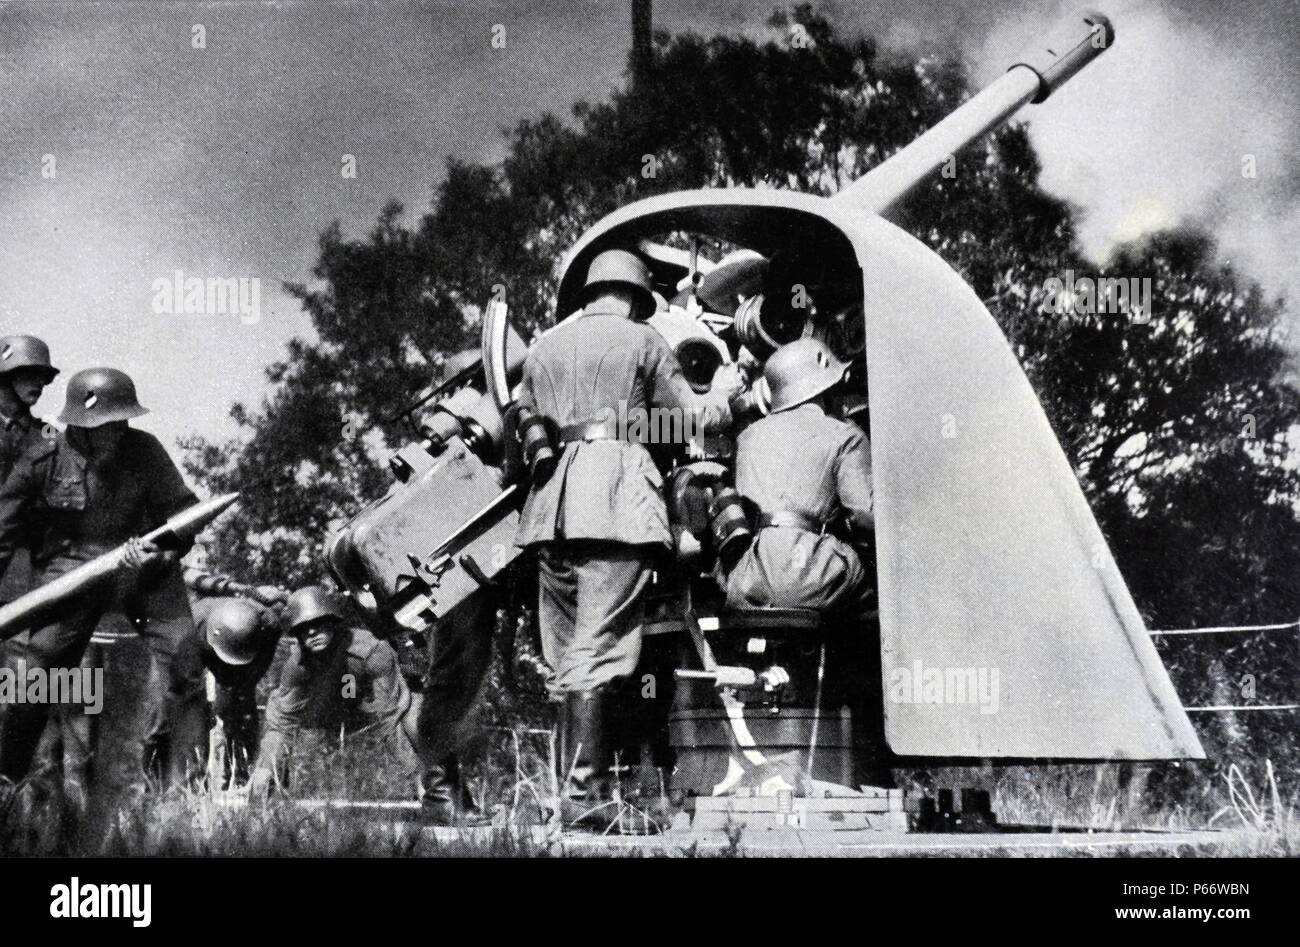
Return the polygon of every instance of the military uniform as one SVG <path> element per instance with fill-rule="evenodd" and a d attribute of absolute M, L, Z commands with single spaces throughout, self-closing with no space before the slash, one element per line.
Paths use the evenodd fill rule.
<path fill-rule="evenodd" d="M 8 418 L 0 417 L 0 485 L 6 480 L 21 457 L 30 450 L 48 442 L 43 432 L 45 425 L 41 420 L 27 413 Z M 31 590 L 32 585 L 32 570 L 29 550 L 24 546 L 16 550 L 12 560 L 0 579 L 0 605 L 10 602 Z"/>
<path fill-rule="evenodd" d="M 62 780 L 66 792 L 84 807 L 98 735 L 98 716 L 84 713 L 81 707 L 61 703 L 54 708 L 40 742 L 37 754 L 40 769 Z M 6 480 L 21 457 L 50 439 L 45 422 L 33 415 L 22 397 L 13 388 L 11 414 L 0 413 L 0 486 Z M 13 373 L 24 370 L 43 374 L 46 385 L 59 373 L 51 364 L 48 345 L 33 336 L 8 336 L 0 340 L 0 384 L 11 384 Z M 0 605 L 12 602 L 32 589 L 33 580 L 30 551 L 24 543 L 16 552 L 0 580 Z M 28 639 L 28 632 L 22 632 L 14 643 L 0 642 L 0 663 L 16 672 L 20 670 L 16 663 Z M 93 671 L 103 666 L 103 650 L 93 645 L 87 648 L 79 666 L 84 671 Z"/>
<path fill-rule="evenodd" d="M 260 722 L 256 698 L 257 687 L 272 665 L 277 651 L 279 636 L 273 612 L 251 602 L 246 603 L 259 613 L 264 631 L 254 657 L 247 664 L 231 664 L 221 658 L 210 642 L 209 628 L 211 616 L 223 603 L 236 600 L 227 596 L 202 596 L 193 600 L 191 606 L 195 621 L 196 633 L 184 646 L 197 650 L 198 661 L 211 676 L 215 686 L 212 701 L 212 712 L 220 729 L 225 752 L 221 776 L 222 788 L 241 785 L 247 781 L 249 770 L 258 753 Z M 192 658 L 181 663 L 187 667 L 193 663 Z"/>
<path fill-rule="evenodd" d="M 364 628 L 341 626 L 326 652 L 317 655 L 295 642 L 266 708 L 266 724 L 256 768 L 255 783 L 273 773 L 283 782 L 283 767 L 295 735 L 303 729 L 330 733 L 368 731 L 376 737 L 400 742 L 396 731 L 401 730 L 410 739 L 413 733 L 412 696 L 400 672 L 395 652 Z"/>
<path fill-rule="evenodd" d="M 727 602 L 733 608 L 777 607 L 814 609 L 823 612 L 867 607 L 871 589 L 859 557 L 854 547 L 821 529 L 839 518 L 860 535 L 868 535 L 872 524 L 871 466 L 868 439 L 858 426 L 828 417 L 818 405 L 807 403 L 762 419 L 745 430 L 737 440 L 736 489 L 764 515 L 755 540 L 727 577 Z"/>
<path fill-rule="evenodd" d="M 41 445 L 43 423 L 28 412 L 16 412 L 13 417 L 0 417 L 0 485 L 6 480 L 21 457 L 30 449 Z M 30 552 L 25 544 L 16 549 L 9 566 L 0 575 L 0 605 L 9 603 L 31 590 L 33 581 Z M 7 667 L 16 674 L 19 670 L 16 661 L 27 635 L 25 631 L 12 641 L 0 642 L 0 667 Z M 0 704 L 0 733 L 3 733 L 3 719 L 7 708 Z M 57 733 L 49 736 L 52 747 L 57 741 Z M 55 730 L 60 723 L 53 722 L 50 727 Z M 47 762 L 53 763 L 52 751 Z"/>
<path fill-rule="evenodd" d="M 432 758 L 442 761 L 453 770 L 451 777 L 455 778 L 457 766 L 456 756 L 472 739 L 477 728 L 474 712 L 482 703 L 492 656 L 493 631 L 496 623 L 497 602 L 487 595 L 482 595 L 462 604 L 441 620 L 432 635 L 427 671 L 422 682 L 422 693 L 417 695 L 420 737 Z"/>
<path fill-rule="evenodd" d="M 45 584 L 161 523 L 197 500 L 159 442 L 148 433 L 127 428 L 109 469 L 98 469 L 68 441 L 66 433 L 27 452 L 0 490 L 0 569 L 6 567 L 23 544 L 30 548 L 37 586 Z M 168 742 L 171 773 L 193 772 L 206 751 L 206 714 L 201 663 L 179 647 L 195 630 L 179 568 L 173 565 L 145 570 L 82 595 L 63 620 L 31 631 L 17 649 L 28 667 L 57 668 L 77 666 L 97 624 L 105 611 L 120 610 L 137 623 L 161 672 L 151 680 L 153 706 L 164 708 L 159 719 L 152 720 L 145 738 L 146 749 Z M 44 705 L 27 705 L 10 707 L 0 739 L 0 774 L 19 779 L 26 773 L 46 716 Z"/>
<path fill-rule="evenodd" d="M 587 691 L 633 673 L 639 656 L 643 601 L 657 554 L 670 548 L 671 536 L 662 492 L 664 479 L 644 445 L 617 439 L 617 421 L 657 407 L 690 412 L 704 429 L 716 427 L 728 418 L 725 402 L 704 400 L 692 391 L 667 343 L 651 327 L 619 315 L 588 312 L 547 332 L 530 353 L 525 366 L 521 401 L 555 424 L 565 445 L 553 474 L 530 492 L 521 515 L 517 545 L 539 547 L 540 589 L 539 614 L 544 655 L 554 674 L 553 689 L 560 693 Z"/>
<path fill-rule="evenodd" d="M 517 545 L 536 548 L 539 567 L 539 618 L 543 655 L 552 672 L 549 686 L 559 705 L 559 769 L 565 822 L 585 822 L 586 802 L 606 795 L 612 751 L 605 719 L 615 713 L 621 685 L 635 672 L 640 656 L 645 597 L 657 559 L 672 547 L 661 474 L 644 443 L 635 439 L 650 420 L 650 442 L 667 436 L 692 437 L 730 421 L 725 391 L 695 394 L 667 342 L 642 320 L 656 311 L 650 276 L 644 261 L 625 250 L 609 250 L 592 260 L 580 301 L 584 310 L 545 334 L 528 354 L 519 401 L 557 429 L 563 450 L 550 477 L 534 483 L 521 513 Z M 654 409 L 671 423 L 655 423 Z"/>
<path fill-rule="evenodd" d="M 82 705 L 62 703 L 53 705 L 35 754 L 35 769 L 61 783 L 66 797 L 83 811 L 87 806 L 90 786 L 95 772 L 95 758 L 98 748 L 101 715 L 87 713 Z M 79 665 L 82 673 L 104 668 L 105 658 L 103 647 L 93 641 L 85 650 Z"/>

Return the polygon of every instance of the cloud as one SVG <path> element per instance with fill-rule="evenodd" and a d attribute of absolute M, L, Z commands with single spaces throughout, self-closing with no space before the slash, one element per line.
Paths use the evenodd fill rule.
<path fill-rule="evenodd" d="M 1293 249 L 1300 238 L 1300 208 L 1294 165 L 1300 138 L 1300 98 L 1297 93 L 1297 68 L 1290 56 L 1298 36 L 1296 15 L 1286 6 L 1270 4 L 1216 5 L 1205 3 L 1114 2 L 1100 6 L 1116 26 L 1116 44 L 1044 104 L 1025 111 L 1032 141 L 1043 162 L 1042 186 L 1077 206 L 1079 247 L 1100 263 L 1116 245 L 1177 224 L 1201 224 L 1217 238 L 1222 256 L 1270 291 L 1300 297 Z M 1014 52 L 1050 33 L 1055 24 L 1078 16 L 1078 6 L 1056 3 L 1029 15 L 1005 18 L 971 49 L 977 80 L 986 83 L 1014 61 Z"/>

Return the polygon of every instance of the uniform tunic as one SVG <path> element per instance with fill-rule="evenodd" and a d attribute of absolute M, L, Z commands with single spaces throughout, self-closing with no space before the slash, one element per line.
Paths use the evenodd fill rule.
<path fill-rule="evenodd" d="M 539 547 L 539 618 L 544 656 L 552 671 L 551 690 L 558 693 L 585 692 L 634 672 L 639 657 L 645 593 L 651 577 L 654 554 L 670 547 L 671 541 L 661 475 L 644 444 L 624 440 L 604 439 L 567 443 L 549 480 L 533 486 L 521 514 L 517 545 Z M 661 336 L 651 327 L 618 314 L 590 312 L 566 321 L 543 336 L 527 356 L 520 400 L 560 428 L 599 422 L 615 423 L 631 434 L 637 426 L 683 436 L 716 428 L 730 419 L 725 400 L 696 395 L 684 377 L 676 357 Z"/>
<path fill-rule="evenodd" d="M 142 431 L 127 429 L 107 470 L 95 467 L 60 434 L 55 440 L 34 446 L 19 460 L 0 491 L 0 572 L 7 567 L 20 546 L 30 549 L 37 587 L 155 527 L 197 500 L 157 439 Z M 136 622 L 161 673 L 151 676 L 148 705 L 164 709 L 159 718 L 150 722 L 145 737 L 147 758 L 161 749 L 173 776 L 201 770 L 206 751 L 206 708 L 201 663 L 180 651 L 180 645 L 195 630 L 179 567 L 173 564 L 151 569 L 89 591 L 79 597 L 60 621 L 29 631 L 18 656 L 30 668 L 76 668 L 100 618 L 108 611 L 121 611 Z M 0 774 L 20 779 L 28 770 L 46 715 L 44 705 L 24 704 L 11 707 L 0 736 Z"/>
<path fill-rule="evenodd" d="M 400 672 L 395 651 L 364 628 L 341 628 L 326 653 L 316 655 L 295 642 L 266 708 L 266 724 L 256 770 L 273 772 L 283 781 L 283 763 L 290 750 L 293 737 L 302 729 L 324 731 L 328 733 L 369 731 L 381 738 L 394 739 L 399 728 L 409 736 L 414 730 L 414 720 L 405 720 L 412 710 L 412 696 Z"/>
<path fill-rule="evenodd" d="M 28 450 L 48 442 L 43 433 L 44 422 L 28 413 L 9 418 L 0 417 L 0 485 L 6 480 L 20 459 Z M 11 602 L 30 590 L 33 578 L 29 550 L 23 545 L 15 550 L 13 559 L 0 580 L 0 604 Z"/>
<path fill-rule="evenodd" d="M 757 421 L 742 433 L 737 444 L 736 489 L 763 513 L 792 512 L 824 525 L 843 518 L 851 530 L 866 536 L 873 526 L 870 452 L 866 436 L 858 426 L 828 417 L 816 404 L 804 404 Z M 730 608 L 809 608 L 824 612 L 842 606 L 849 608 L 865 606 L 870 593 L 868 578 L 853 546 L 833 536 L 787 526 L 764 527 L 727 577 L 727 601 Z"/>

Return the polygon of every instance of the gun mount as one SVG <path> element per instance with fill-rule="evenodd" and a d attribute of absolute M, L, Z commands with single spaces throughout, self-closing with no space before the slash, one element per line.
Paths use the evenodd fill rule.
<path fill-rule="evenodd" d="M 791 773 L 852 786 L 855 767 L 881 763 L 886 743 L 894 759 L 1092 760 L 1198 758 L 1204 755 L 1118 571 L 1090 564 L 1106 543 L 1016 358 L 982 303 L 942 259 L 885 219 L 950 155 L 1051 93 L 1112 44 L 1115 31 L 1104 17 L 1089 14 L 1068 38 L 1014 64 L 1007 73 L 919 138 L 832 198 L 782 191 L 719 189 L 679 192 L 638 201 L 603 218 L 572 247 L 560 270 L 557 312 L 572 313 L 590 260 L 605 248 L 638 248 L 649 263 L 662 306 L 652 321 L 690 367 L 697 390 L 720 362 L 736 363 L 755 385 L 735 411 L 741 419 L 766 410 L 758 370 L 773 348 L 800 336 L 820 337 L 853 366 L 854 419 L 870 430 L 877 506 L 878 621 L 863 638 L 874 644 L 854 667 L 874 680 L 856 689 L 795 671 L 784 704 L 761 691 L 757 655 L 767 648 L 802 660 L 825 651 L 819 628 L 799 618 L 757 633 L 752 623 L 781 617 L 725 613 L 711 576 L 721 540 L 739 532 L 711 519 L 736 512 L 719 501 L 728 487 L 726 475 L 668 479 L 679 563 L 660 572 L 646 654 L 680 683 L 646 712 L 659 717 L 666 739 L 690 765 L 690 790 L 706 794 Z M 347 525 L 331 545 L 330 564 L 353 596 L 411 629 L 428 630 L 517 562 L 513 527 L 529 469 L 512 412 L 513 369 L 522 353 L 500 304 L 487 307 L 478 369 L 466 375 L 477 407 L 490 399 L 503 424 L 504 451 L 483 452 L 466 410 L 446 400 L 446 412 L 462 421 L 436 456 L 426 448 L 386 497 Z M 917 670 L 941 674 L 997 669 L 1004 688 L 996 715 L 970 702 L 935 702 L 895 695 L 890 683 Z M 849 694 L 868 695 L 884 725 L 877 741 L 855 742 L 843 729 Z M 675 470 L 730 461 L 724 444 L 705 458 L 666 448 L 656 458 Z M 755 765 L 765 742 L 803 749 L 784 770 Z M 715 263 L 698 252 L 701 237 L 744 249 Z M 938 426 L 945 417 L 960 419 L 962 438 L 940 438 Z M 1111 683 L 1104 696 L 1088 685 L 1100 675 Z M 723 665 L 711 656 L 715 647 L 730 655 Z"/>

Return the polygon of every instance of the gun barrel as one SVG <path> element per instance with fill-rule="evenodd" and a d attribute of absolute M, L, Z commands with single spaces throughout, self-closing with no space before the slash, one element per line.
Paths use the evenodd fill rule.
<path fill-rule="evenodd" d="M 127 550 L 125 543 L 83 564 L 0 608 L 0 642 L 56 613 L 61 605 L 74 596 L 93 588 L 112 577 L 121 567 Z M 192 538 L 239 498 L 239 493 L 230 493 L 189 507 L 143 537 L 166 548 Z"/>
<path fill-rule="evenodd" d="M 1054 42 L 1017 62 L 1003 75 L 947 117 L 835 196 L 835 201 L 855 205 L 865 211 L 887 217 L 915 187 L 931 176 L 949 157 L 1006 121 L 1025 104 L 1041 102 L 1112 44 L 1115 33 L 1107 17 L 1091 12 L 1059 42 Z"/>

